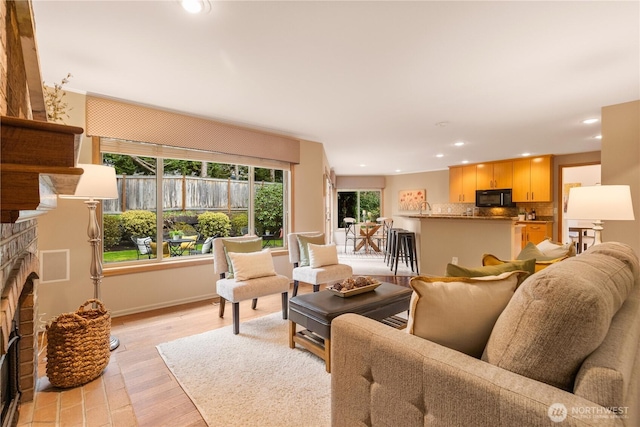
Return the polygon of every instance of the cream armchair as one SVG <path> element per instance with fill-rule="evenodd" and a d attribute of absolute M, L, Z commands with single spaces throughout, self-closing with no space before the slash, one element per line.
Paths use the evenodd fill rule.
<path fill-rule="evenodd" d="M 216 282 L 216 292 L 220 297 L 219 316 L 224 317 L 225 301 L 232 302 L 233 330 L 234 335 L 239 333 L 239 302 L 252 299 L 252 309 L 256 309 L 258 297 L 279 293 L 282 295 L 282 318 L 287 320 L 288 312 L 288 293 L 291 279 L 275 272 L 270 252 L 261 250 L 262 240 L 253 236 L 243 236 L 230 238 L 214 238 L 213 245 L 214 271 L 220 277 Z M 255 248 L 241 249 L 234 251 L 228 250 L 231 262 L 230 266 L 225 251 L 225 240 L 232 243 L 239 247 L 238 243 L 244 242 L 248 245 L 257 241 Z M 233 269 L 233 278 L 230 274 Z"/>
<path fill-rule="evenodd" d="M 336 263 L 315 268 L 308 264 L 308 254 L 301 253 L 301 246 L 299 236 L 310 243 L 315 244 L 324 244 L 324 234 L 319 232 L 301 232 L 297 233 L 288 233 L 288 240 L 289 258 L 294 267 L 292 273 L 294 283 L 293 296 L 297 296 L 298 286 L 300 281 L 313 285 L 313 291 L 318 292 L 320 284 L 331 284 L 345 279 L 351 277 L 353 273 L 350 265 Z"/>

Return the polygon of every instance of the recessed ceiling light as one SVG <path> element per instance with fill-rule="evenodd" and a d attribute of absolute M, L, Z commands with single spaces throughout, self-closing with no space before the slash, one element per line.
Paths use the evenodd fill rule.
<path fill-rule="evenodd" d="M 198 14 L 204 12 L 208 12 L 211 6 L 208 0 L 179 0 L 183 8 L 188 12 L 194 14 Z"/>
<path fill-rule="evenodd" d="M 435 126 L 442 127 L 444 127 L 448 125 L 450 123 L 447 121 L 443 121 L 435 123 Z"/>
<path fill-rule="evenodd" d="M 591 124 L 596 123 L 600 120 L 596 118 L 591 118 L 589 119 L 583 120 L 582 123 L 587 124 Z"/>
<path fill-rule="evenodd" d="M 444 154 L 440 153 L 436 155 L 437 158 L 441 158 L 444 157 Z"/>
<path fill-rule="evenodd" d="M 459 142 L 455 142 L 454 145 L 457 146 L 463 146 L 465 143 L 462 141 L 457 141 Z"/>
<path fill-rule="evenodd" d="M 401 169 L 396 169 L 395 172 L 397 173 L 401 172 Z"/>
<path fill-rule="evenodd" d="M 358 166 L 362 167 L 366 167 L 366 164 L 361 164 Z"/>
<path fill-rule="evenodd" d="M 468 160 L 464 160 L 460 163 L 465 164 L 469 163 L 469 161 Z"/>
<path fill-rule="evenodd" d="M 529 156 L 532 154 L 528 152 L 527 152 L 520 154 L 524 157 Z"/>
<path fill-rule="evenodd" d="M 597 135 L 593 137 L 595 138 L 593 139 L 602 139 L 602 135 Z"/>

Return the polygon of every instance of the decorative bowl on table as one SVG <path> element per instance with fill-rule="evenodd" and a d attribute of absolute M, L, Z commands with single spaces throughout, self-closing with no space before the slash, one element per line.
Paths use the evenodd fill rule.
<path fill-rule="evenodd" d="M 378 287 L 381 283 L 375 279 L 368 276 L 359 276 L 352 278 L 348 278 L 339 283 L 337 283 L 326 289 L 335 295 L 343 298 L 352 296 L 371 291 Z"/>

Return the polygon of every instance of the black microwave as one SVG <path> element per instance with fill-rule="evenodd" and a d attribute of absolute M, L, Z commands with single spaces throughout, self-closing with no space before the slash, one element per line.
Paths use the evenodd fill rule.
<path fill-rule="evenodd" d="M 476 207 L 514 207 L 516 206 L 512 199 L 512 189 L 495 189 L 491 190 L 476 190 Z"/>

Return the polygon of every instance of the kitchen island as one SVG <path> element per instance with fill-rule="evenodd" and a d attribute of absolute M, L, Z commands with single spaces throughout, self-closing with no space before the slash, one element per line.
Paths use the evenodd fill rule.
<path fill-rule="evenodd" d="M 447 215 L 421 215 L 415 214 L 402 216 L 401 227 L 416 233 L 418 244 L 418 251 L 419 267 L 421 274 L 427 275 L 444 276 L 447 264 L 457 258 L 457 264 L 466 267 L 478 267 L 482 265 L 483 254 L 492 254 L 501 259 L 509 260 L 514 258 L 520 252 L 521 228 L 512 217 Z"/>

